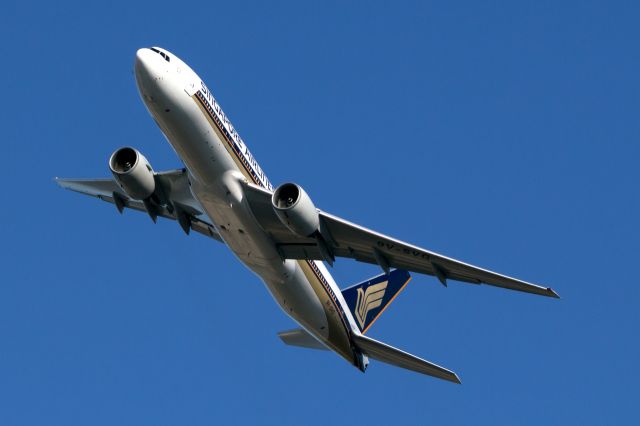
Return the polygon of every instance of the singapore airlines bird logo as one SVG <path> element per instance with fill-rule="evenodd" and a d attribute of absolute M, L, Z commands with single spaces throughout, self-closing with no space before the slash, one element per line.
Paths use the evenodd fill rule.
<path fill-rule="evenodd" d="M 370 311 L 381 306 L 384 296 L 388 281 L 385 281 L 380 283 L 369 286 L 364 292 L 361 287 L 357 289 L 357 299 L 355 313 L 356 318 L 361 328 L 364 328 L 367 316 Z"/>

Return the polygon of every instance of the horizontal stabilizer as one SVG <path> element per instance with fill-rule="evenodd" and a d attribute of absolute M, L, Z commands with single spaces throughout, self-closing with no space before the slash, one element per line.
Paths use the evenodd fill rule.
<path fill-rule="evenodd" d="M 302 347 L 307 348 L 325 350 L 329 349 L 326 347 L 306 331 L 302 329 L 293 329 L 291 330 L 285 331 L 278 333 L 278 335 L 284 343 L 288 345 Z"/>
<path fill-rule="evenodd" d="M 454 372 L 422 359 L 403 351 L 383 343 L 362 335 L 353 335 L 354 342 L 359 349 L 370 358 L 386 363 L 434 377 L 460 384 L 461 382 L 459 378 Z"/>

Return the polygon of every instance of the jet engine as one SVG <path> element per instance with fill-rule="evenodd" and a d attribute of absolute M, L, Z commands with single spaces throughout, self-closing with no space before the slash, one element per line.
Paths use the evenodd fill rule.
<path fill-rule="evenodd" d="M 308 237 L 319 231 L 320 220 L 318 212 L 316 208 L 308 195 L 299 185 L 292 183 L 284 183 L 275 190 L 272 197 L 272 204 L 275 212 L 282 223 L 294 233 L 301 236 Z"/>
<path fill-rule="evenodd" d="M 124 147 L 115 151 L 111 156 L 109 162 L 110 169 L 116 181 L 126 194 L 132 198 L 138 200 L 147 200 L 155 191 L 156 187 L 153 169 L 146 158 L 140 152 L 133 148 L 129 147 Z"/>

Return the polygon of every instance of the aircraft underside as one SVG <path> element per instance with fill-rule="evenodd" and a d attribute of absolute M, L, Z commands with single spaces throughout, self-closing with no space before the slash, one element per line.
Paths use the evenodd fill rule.
<path fill-rule="evenodd" d="M 125 208 L 146 212 L 155 221 L 159 217 L 175 220 L 186 233 L 194 231 L 226 244 L 243 263 L 261 278 L 277 303 L 301 328 L 280 332 L 279 336 L 286 344 L 315 349 L 331 349 L 364 372 L 370 358 L 460 384 L 456 373 L 366 336 L 366 332 L 410 280 L 409 271 L 433 276 L 445 286 L 451 281 L 490 285 L 555 298 L 559 297 L 553 290 L 477 267 L 421 248 L 360 226 L 316 208 L 311 199 L 299 185 L 286 183 L 274 188 L 206 85 L 185 63 L 168 51 L 155 47 L 138 51 L 135 66 L 136 79 L 141 96 L 148 110 L 184 164 L 185 168 L 156 173 L 146 158 L 134 148 L 124 147 L 114 152 L 109 161 L 113 179 L 56 179 L 60 186 L 113 203 L 121 214 Z M 349 258 L 379 266 L 383 273 L 341 291 L 324 264 L 332 264 L 339 258 Z"/>

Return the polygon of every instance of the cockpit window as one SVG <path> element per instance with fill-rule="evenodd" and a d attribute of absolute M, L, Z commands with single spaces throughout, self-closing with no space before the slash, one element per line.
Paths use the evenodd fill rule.
<path fill-rule="evenodd" d="M 159 54 L 168 62 L 170 62 L 170 56 L 163 52 L 155 48 L 152 47 L 149 49 Z"/>

